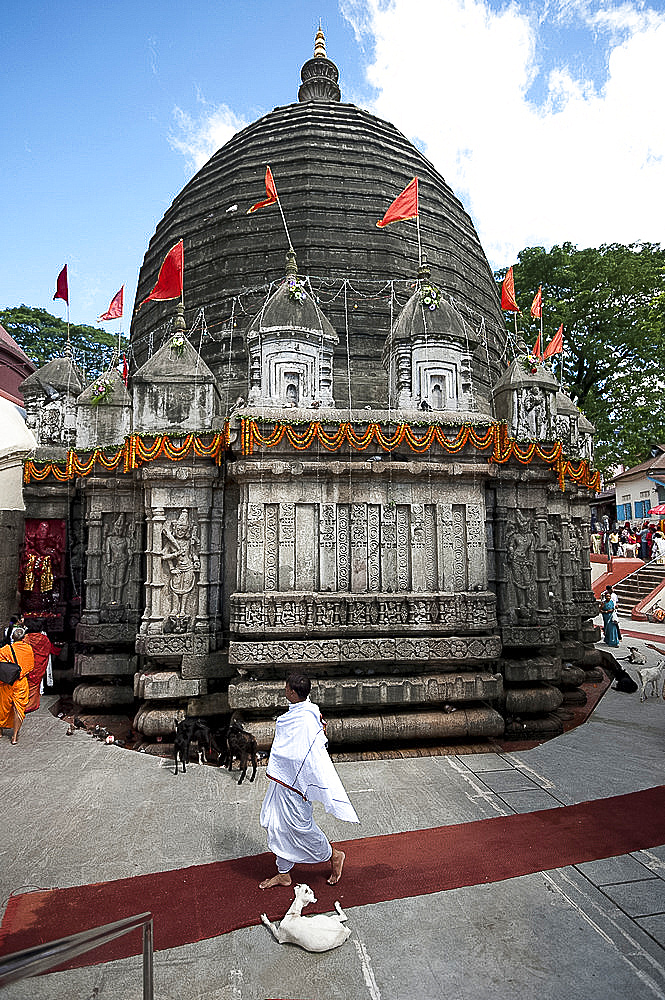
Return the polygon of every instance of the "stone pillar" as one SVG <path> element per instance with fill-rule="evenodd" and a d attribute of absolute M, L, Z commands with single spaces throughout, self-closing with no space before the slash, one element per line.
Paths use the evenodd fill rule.
<path fill-rule="evenodd" d="M 86 482 L 86 520 L 88 531 L 87 561 L 86 572 L 85 608 L 81 620 L 83 624 L 97 624 L 100 620 L 101 594 L 102 519 L 101 510 L 93 508 L 94 496 L 90 491 L 101 488 L 98 480 Z"/>
<path fill-rule="evenodd" d="M 536 571 L 537 609 L 540 613 L 545 612 L 549 618 L 550 605 L 549 592 L 549 577 L 547 535 L 548 516 L 545 508 L 538 508 L 535 513 L 536 553 Z"/>
<path fill-rule="evenodd" d="M 164 506 L 158 506 L 152 507 L 150 502 L 151 496 L 149 490 L 146 495 L 146 520 L 147 528 L 146 551 L 146 577 L 145 582 L 146 594 L 145 609 L 140 632 L 157 633 L 162 631 L 163 613 L 162 615 L 164 582 L 161 563 L 161 544 L 162 530 L 166 520 Z"/>

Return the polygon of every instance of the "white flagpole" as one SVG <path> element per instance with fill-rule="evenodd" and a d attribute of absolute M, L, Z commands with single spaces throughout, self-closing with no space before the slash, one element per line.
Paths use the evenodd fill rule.
<path fill-rule="evenodd" d="M 280 199 L 278 194 L 277 198 L 277 202 L 282 220 L 287 238 L 289 250 L 293 252 L 293 247 L 291 241 L 290 235 L 288 230 Z"/>

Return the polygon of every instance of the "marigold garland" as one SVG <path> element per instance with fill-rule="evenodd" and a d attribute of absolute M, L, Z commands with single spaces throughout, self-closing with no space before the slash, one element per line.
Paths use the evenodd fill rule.
<path fill-rule="evenodd" d="M 296 451 L 306 451 L 317 441 L 326 451 L 338 451 L 346 441 L 353 450 L 364 451 L 374 440 L 384 451 L 392 452 L 405 442 L 415 454 L 424 454 L 435 442 L 449 454 L 457 454 L 468 444 L 482 451 L 492 448 L 492 455 L 487 459 L 489 463 L 504 464 L 514 457 L 520 464 L 528 465 L 536 458 L 551 466 L 555 470 L 561 490 L 565 490 L 566 477 L 597 492 L 600 488 L 600 473 L 591 471 L 588 461 L 582 459 L 576 464 L 563 457 L 563 448 L 560 441 L 548 446 L 533 441 L 523 447 L 509 437 L 506 423 L 491 424 L 483 434 L 470 425 L 462 425 L 453 439 L 447 437 L 441 425 L 429 425 L 420 436 L 408 423 L 399 424 L 392 435 L 386 435 L 379 424 L 370 422 L 364 432 L 358 434 L 351 423 L 341 423 L 333 433 L 327 432 L 320 422 L 311 422 L 302 430 L 288 423 L 277 422 L 269 434 L 263 434 L 257 421 L 251 418 L 243 418 L 241 428 L 241 446 L 243 456 L 251 456 L 257 447 L 274 448 L 285 439 Z"/>
<path fill-rule="evenodd" d="M 523 446 L 510 437 L 505 423 L 491 423 L 483 433 L 467 423 L 462 425 L 453 438 L 448 438 L 442 425 L 430 424 L 420 434 L 408 423 L 399 424 L 392 434 L 386 434 L 380 424 L 371 421 L 363 432 L 357 432 L 350 422 L 341 422 L 333 432 L 327 432 L 320 422 L 313 421 L 301 430 L 289 423 L 277 422 L 269 434 L 263 434 L 257 421 L 251 418 L 241 418 L 241 449 L 243 456 L 251 456 L 257 448 L 275 448 L 285 438 L 295 451 L 307 451 L 316 441 L 328 452 L 338 451 L 346 441 L 352 450 L 364 451 L 375 441 L 384 451 L 392 452 L 405 443 L 415 454 L 425 454 L 436 442 L 447 454 L 457 454 L 468 444 L 481 451 L 492 449 L 488 463 L 506 464 L 512 457 L 525 466 L 537 458 L 554 469 L 562 492 L 567 478 L 594 491 L 600 491 L 600 472 L 592 472 L 588 461 L 583 459 L 576 463 L 564 457 L 561 441 L 548 446 L 533 441 Z M 48 463 L 40 467 L 32 460 L 26 460 L 24 468 L 24 483 L 41 482 L 52 476 L 59 482 L 90 475 L 97 465 L 108 471 L 115 471 L 122 464 L 124 474 L 163 457 L 178 463 L 192 454 L 202 458 L 210 458 L 220 465 L 230 440 L 230 426 L 227 420 L 223 430 L 212 435 L 208 443 L 193 433 L 187 434 L 179 444 L 174 443 L 168 434 L 156 435 L 150 445 L 139 435 L 130 435 L 115 452 L 108 454 L 101 449 L 94 449 L 86 459 L 82 458 L 73 450 L 68 451 L 64 468 L 58 463 Z"/>
<path fill-rule="evenodd" d="M 143 464 L 165 457 L 172 461 L 181 461 L 193 453 L 197 457 L 213 459 L 217 465 L 221 464 L 230 439 L 230 429 L 227 421 L 223 430 L 212 435 L 208 443 L 193 433 L 187 434 L 179 445 L 174 443 L 168 434 L 156 435 L 150 446 L 138 435 L 130 435 L 112 455 L 98 448 L 93 450 L 89 457 L 83 459 L 73 450 L 68 451 L 64 469 L 60 463 L 48 463 L 40 467 L 32 460 L 26 460 L 24 468 L 24 484 L 33 481 L 41 482 L 51 476 L 61 483 L 77 477 L 88 477 L 97 465 L 108 471 L 116 471 L 122 463 L 123 472 L 127 473 Z"/>

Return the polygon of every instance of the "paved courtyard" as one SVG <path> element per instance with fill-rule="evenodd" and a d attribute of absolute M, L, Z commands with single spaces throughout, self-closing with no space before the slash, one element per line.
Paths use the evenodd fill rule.
<path fill-rule="evenodd" d="M 481 1000 L 557 1000 L 565 996 L 610 1000 L 665 998 L 665 842 L 645 851 L 494 882 L 347 909 L 352 937 L 339 950 L 317 956 L 275 942 L 258 920 L 254 927 L 155 954 L 155 996 L 164 1000 L 253 1000 L 266 997 L 294 1000 Z M 1 825 L 4 853 L 1 880 L 3 914 L 10 895 L 38 888 L 65 887 L 264 853 L 267 847 L 258 817 L 266 782 L 261 768 L 255 783 L 238 786 L 225 769 L 194 765 L 176 779 L 168 761 L 104 745 L 82 732 L 66 737 L 66 725 L 47 711 L 48 697 L 38 712 L 26 718 L 18 748 L 0 740 L 0 764 L 5 774 Z M 607 691 L 586 724 L 531 750 L 341 763 L 337 767 L 362 820 L 360 831 L 322 813 L 318 819 L 332 841 L 462 823 L 578 803 L 665 784 L 665 700 Z M 2 995 L 23 1000 L 62 997 L 102 1000 L 132 1000 L 141 996 L 140 957 L 35 978 L 7 988 Z M 618 654 L 627 656 L 626 643 L 643 646 L 642 639 L 627 638 Z M 337 896 L 344 907 L 344 881 Z M 625 631 L 638 626 L 624 621 Z"/>

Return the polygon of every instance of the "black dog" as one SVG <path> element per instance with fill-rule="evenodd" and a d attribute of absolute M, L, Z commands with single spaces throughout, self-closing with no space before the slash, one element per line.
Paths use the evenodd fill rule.
<path fill-rule="evenodd" d="M 615 677 L 616 682 L 612 689 L 615 690 L 627 693 L 633 693 L 637 691 L 638 685 L 631 677 L 629 673 L 623 668 L 618 668 Z"/>
<path fill-rule="evenodd" d="M 254 736 L 243 729 L 241 721 L 234 715 L 226 732 L 226 742 L 227 752 L 224 765 L 232 772 L 234 756 L 240 761 L 241 774 L 237 784 L 241 784 L 246 774 L 249 760 L 251 760 L 253 769 L 249 781 L 254 782 L 257 768 L 257 742 Z"/>
<path fill-rule="evenodd" d="M 183 773 L 186 773 L 186 761 L 189 760 L 190 746 L 192 742 L 196 742 L 198 746 L 199 763 L 205 763 L 206 752 L 210 753 L 214 749 L 220 756 L 220 750 L 209 727 L 202 719 L 193 717 L 182 720 L 176 727 L 176 733 L 174 743 L 175 774 L 178 774 L 179 760 L 182 761 Z"/>

